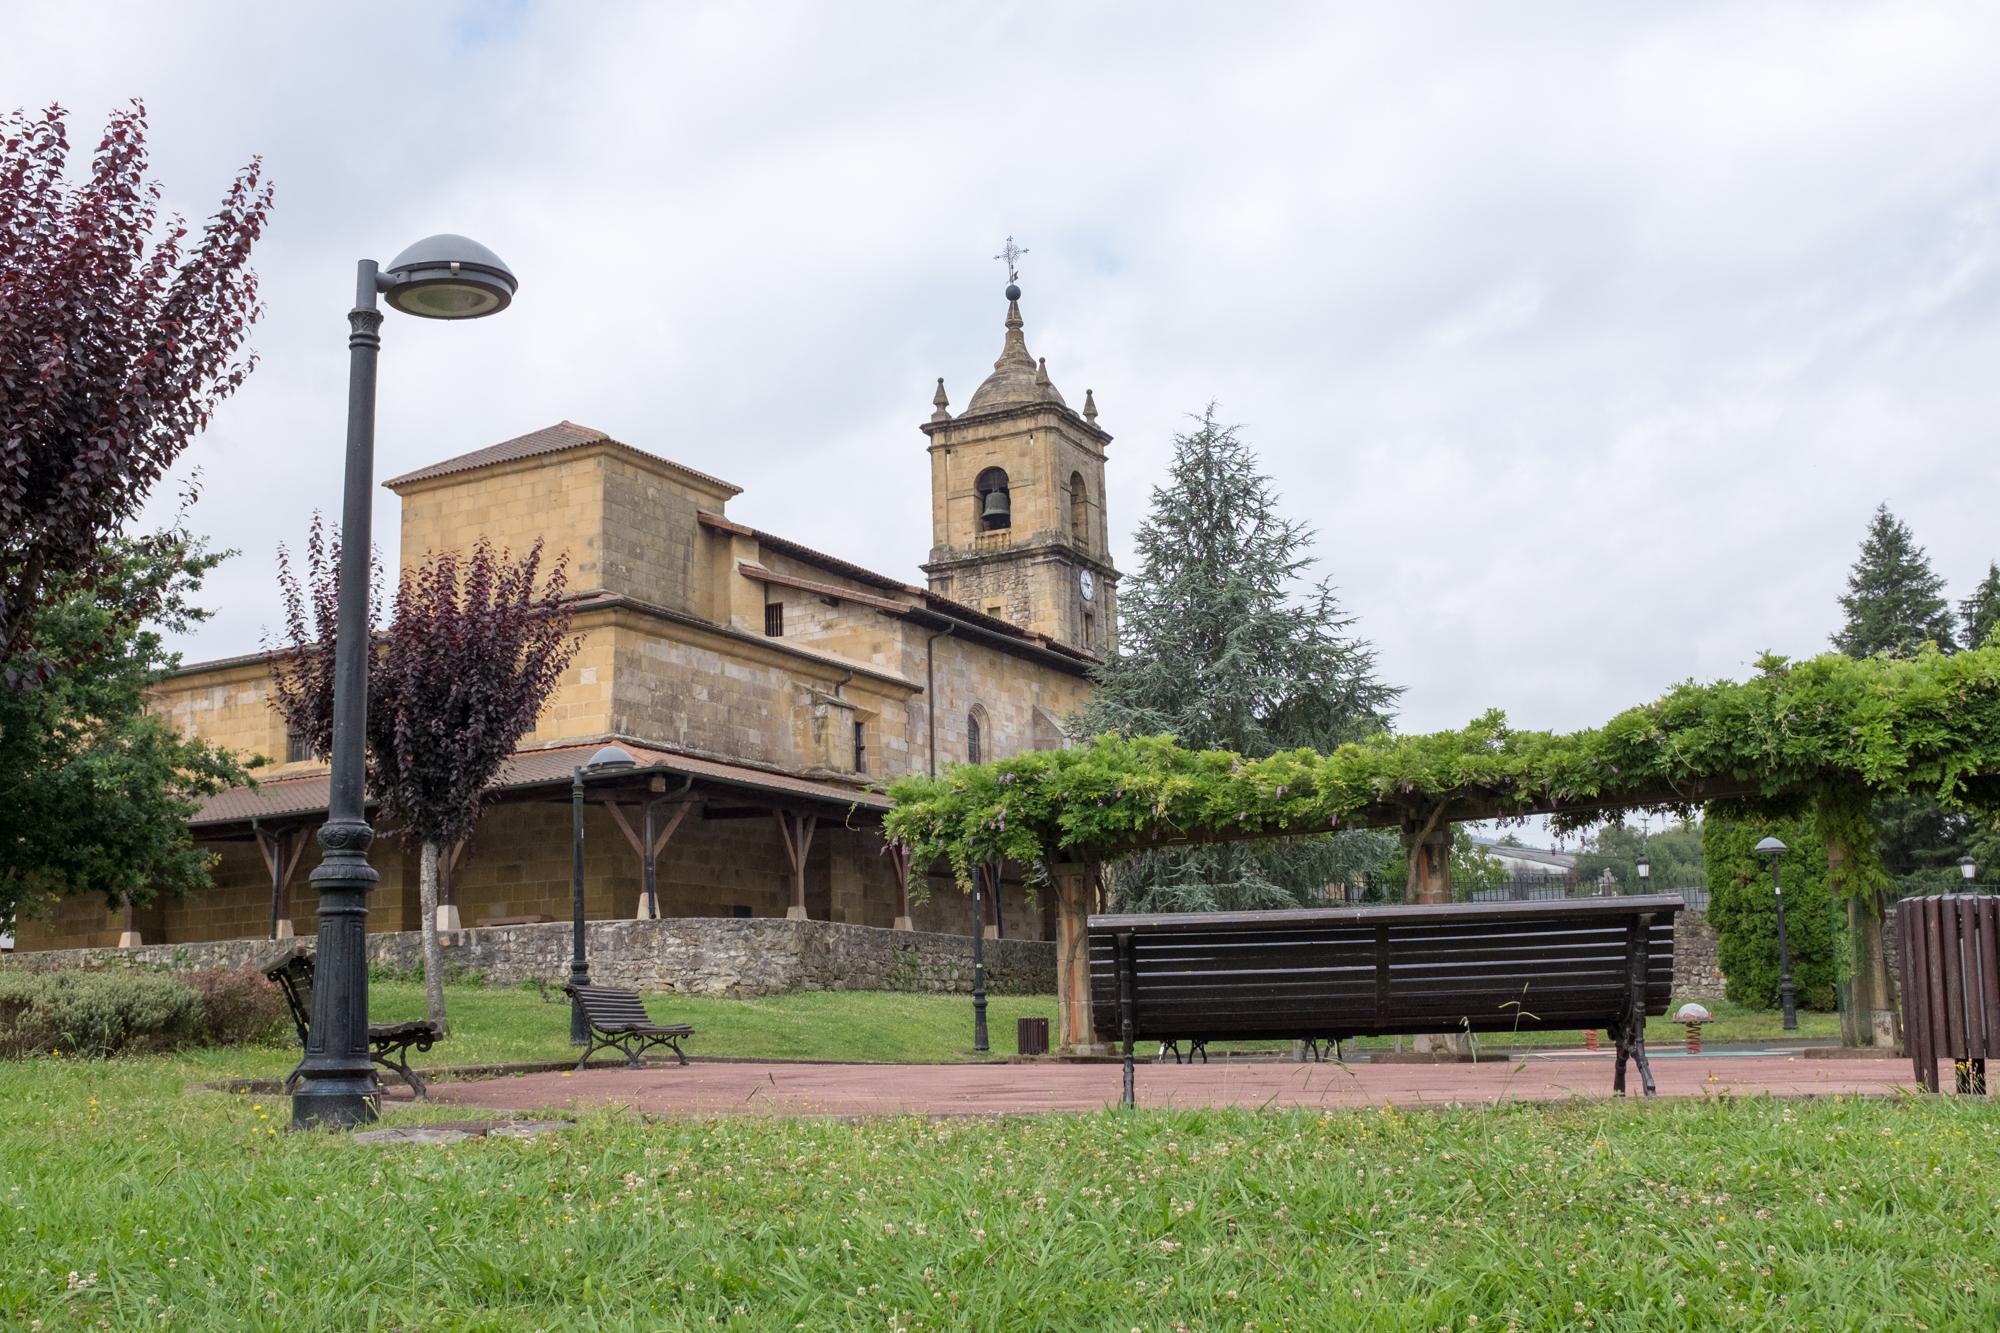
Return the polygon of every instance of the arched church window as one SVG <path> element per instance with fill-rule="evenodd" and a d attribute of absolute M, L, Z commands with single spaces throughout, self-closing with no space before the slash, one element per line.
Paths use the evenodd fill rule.
<path fill-rule="evenodd" d="M 1088 548 L 1089 511 L 1086 486 L 1080 472 L 1073 472 L 1070 481 L 1070 524 L 1072 543 L 1081 548 Z"/>
<path fill-rule="evenodd" d="M 989 467 L 979 474 L 975 482 L 976 513 L 979 531 L 992 531 L 1009 528 L 1011 524 L 1011 500 L 1008 477 L 1003 468 Z"/>
<path fill-rule="evenodd" d="M 967 755 L 967 762 L 974 764 L 983 762 L 986 741 L 985 724 L 983 709 L 976 705 L 968 713 L 966 721 Z"/>

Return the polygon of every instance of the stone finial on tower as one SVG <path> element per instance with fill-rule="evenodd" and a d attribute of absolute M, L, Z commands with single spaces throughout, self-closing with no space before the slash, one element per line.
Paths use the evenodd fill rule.
<path fill-rule="evenodd" d="M 1094 425 L 1098 416 L 1098 410 L 1094 400 L 1094 390 L 1086 389 L 1086 397 L 1082 414 L 1087 421 Z"/>
<path fill-rule="evenodd" d="M 1046 389 L 1051 383 L 1047 370 L 1046 357 L 1038 358 L 1038 366 L 1035 381 L 1037 385 Z"/>
<path fill-rule="evenodd" d="M 933 399 L 934 411 L 930 419 L 934 422 L 946 421 L 950 419 L 950 414 L 948 410 L 949 402 L 945 389 L 943 378 L 939 377 L 937 381 L 937 388 Z"/>

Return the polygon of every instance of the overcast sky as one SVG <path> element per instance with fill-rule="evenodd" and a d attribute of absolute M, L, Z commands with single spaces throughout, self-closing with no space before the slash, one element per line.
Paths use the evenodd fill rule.
<path fill-rule="evenodd" d="M 1874 505 L 1887 499 L 1962 598 L 1997 554 L 1993 428 L 2000 391 L 2000 7 L 1963 5 L 1381 6 L 589 4 L 21 5 L 0 45 L 0 101 L 68 106 L 80 163 L 114 104 L 146 97 L 157 173 L 175 207 L 203 216 L 244 159 L 262 153 L 279 197 L 256 261 L 269 312 L 252 337 L 263 364 L 188 456 L 204 477 L 193 525 L 244 554 L 212 579 L 217 618 L 186 648 L 190 660 L 254 650 L 276 615 L 271 555 L 320 509 L 338 513 L 351 267 L 437 230 L 469 233 L 508 259 L 523 284 L 510 312 L 465 326 L 389 317 L 384 330 L 378 475 L 387 476 L 568 418 L 745 486 L 731 515 L 915 583 L 929 544 L 925 421 L 937 375 L 961 408 L 1001 348 L 1003 237 L 1020 239 L 1028 342 L 1073 405 L 1094 388 L 1111 444 L 1108 505 L 1120 565 L 1176 430 L 1209 399 L 1255 444 L 1403 697 L 1403 729 L 1452 727 L 1495 705 L 1523 726 L 1587 726 L 1686 677 L 1741 676 L 1759 651 L 1819 652 L 1838 621 L 1837 594 Z M 381 492 L 376 531 L 394 551 L 396 500 Z"/>

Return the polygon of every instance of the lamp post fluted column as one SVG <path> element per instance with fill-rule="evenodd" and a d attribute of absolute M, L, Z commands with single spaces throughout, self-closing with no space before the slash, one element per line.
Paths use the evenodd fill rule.
<path fill-rule="evenodd" d="M 378 1087 L 368 1052 L 366 926 L 369 894 L 379 878 L 367 859 L 373 836 L 365 811 L 365 744 L 370 636 L 369 594 L 376 373 L 382 315 L 377 303 L 377 264 L 363 259 L 357 266 L 356 302 L 349 314 L 350 371 L 335 658 L 334 712 L 328 818 L 318 835 L 325 855 L 309 878 L 318 896 L 317 959 L 309 1037 L 292 1108 L 294 1128 L 343 1127 L 375 1120 Z"/>
<path fill-rule="evenodd" d="M 983 954 L 984 928 L 984 890 L 989 873 L 997 877 L 998 867 L 980 867 L 975 873 L 972 900 L 974 1040 L 973 1047 L 974 1052 L 986 1053 L 990 1048 L 987 1014 L 988 1002 Z"/>
<path fill-rule="evenodd" d="M 1766 837 L 1757 843 L 1753 850 L 1769 858 L 1772 868 L 1776 918 L 1776 929 L 1780 974 L 1780 992 L 1783 1030 L 1788 1032 L 1798 1030 L 1792 981 L 1790 972 L 1788 943 L 1780 867 L 1781 859 L 1788 849 L 1783 842 L 1774 837 Z"/>
<path fill-rule="evenodd" d="M 568 984 L 574 989 L 588 986 L 590 982 L 586 952 L 586 931 L 584 881 L 584 860 L 585 810 L 584 767 L 580 765 L 573 770 L 572 791 L 572 834 L 573 852 L 572 885 L 573 945 Z M 581 1001 L 572 996 L 570 1041 L 575 1046 L 587 1045 L 589 1034 Z"/>

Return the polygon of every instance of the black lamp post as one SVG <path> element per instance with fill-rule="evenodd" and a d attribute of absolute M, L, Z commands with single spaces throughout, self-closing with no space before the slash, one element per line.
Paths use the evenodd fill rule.
<path fill-rule="evenodd" d="M 573 769 L 572 792 L 573 824 L 573 950 L 569 979 L 570 987 L 582 987 L 590 984 L 586 953 L 584 867 L 585 777 L 633 769 L 637 763 L 630 754 L 617 745 L 606 745 L 598 750 L 587 763 Z M 572 999 L 571 1043 L 580 1046 L 588 1043 L 588 1027 L 581 1004 Z"/>
<path fill-rule="evenodd" d="M 350 372 L 335 659 L 335 693 L 328 817 L 319 834 L 325 856 L 310 877 L 318 896 L 317 965 L 309 1040 L 293 1102 L 293 1128 L 346 1127 L 375 1120 L 378 1087 L 368 1053 L 366 928 L 367 896 L 378 879 L 367 858 L 373 834 L 365 813 L 365 743 L 370 624 L 369 596 L 376 367 L 380 345 L 378 296 L 405 313 L 428 319 L 469 319 L 495 313 L 509 305 L 517 285 L 512 272 L 490 250 L 461 236 L 442 234 L 420 241 L 399 254 L 383 273 L 374 260 L 358 261 L 355 305 L 349 315 Z"/>
<path fill-rule="evenodd" d="M 984 887 L 990 874 L 997 879 L 999 866 L 980 867 L 975 874 L 972 898 L 972 918 L 974 981 L 973 997 L 974 1019 L 974 1052 L 985 1053 L 990 1049 L 987 1015 L 988 1002 L 983 959 L 984 917 Z"/>
<path fill-rule="evenodd" d="M 1790 968 L 1784 904 L 1782 894 L 1780 871 L 1781 859 L 1788 849 L 1779 839 L 1768 836 L 1755 845 L 1755 851 L 1769 858 L 1773 875 L 1778 949 L 1779 953 L 1782 1024 L 1783 1030 L 1789 1032 L 1798 1029 Z"/>

